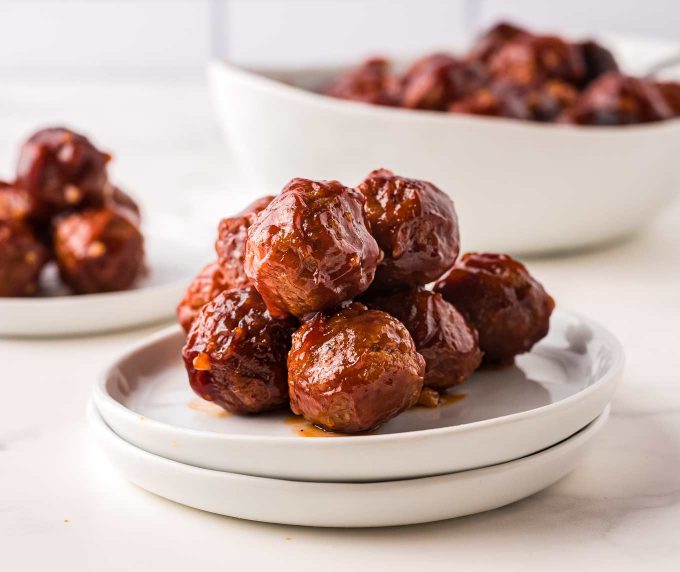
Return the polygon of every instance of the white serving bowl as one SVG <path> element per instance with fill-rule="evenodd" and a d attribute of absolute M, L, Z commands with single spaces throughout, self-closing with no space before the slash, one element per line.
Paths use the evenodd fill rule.
<path fill-rule="evenodd" d="M 210 65 L 209 74 L 219 118 L 238 162 L 249 179 L 253 195 L 278 192 L 291 177 L 337 179 L 348 185 L 357 185 L 373 168 L 386 167 L 401 175 L 431 180 L 453 197 L 459 216 L 464 249 L 500 251 L 525 254 L 577 249 L 630 235 L 648 224 L 671 199 L 680 185 L 680 120 L 645 125 L 621 127 L 576 127 L 382 107 L 330 98 L 310 91 L 322 87 L 338 68 L 269 72 L 242 69 L 218 60 Z"/>

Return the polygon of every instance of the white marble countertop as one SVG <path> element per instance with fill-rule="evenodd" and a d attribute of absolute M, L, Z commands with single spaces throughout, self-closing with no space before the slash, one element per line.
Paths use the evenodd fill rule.
<path fill-rule="evenodd" d="M 500 510 L 445 522 L 393 529 L 357 530 L 325 530 L 261 524 L 216 516 L 180 506 L 140 490 L 118 476 L 91 441 L 83 418 L 93 380 L 113 355 L 154 328 L 83 338 L 23 340 L 0 338 L 0 560 L 3 570 L 198 570 L 247 566 L 247 570 L 285 570 L 317 567 L 326 571 L 374 568 L 396 570 L 601 570 L 680 570 L 680 393 L 680 203 L 675 202 L 646 233 L 633 240 L 602 250 L 527 262 L 561 305 L 601 321 L 621 339 L 627 352 L 627 366 L 608 424 L 585 460 L 570 476 L 540 494 Z M 148 211 L 160 209 L 198 221 L 212 220 L 244 202 L 214 126 L 208 95 L 200 84 L 89 84 L 74 86 L 38 83 L 4 85 L 0 93 L 0 165 L 8 176 L 18 140 L 39 125 L 63 121 L 97 135 L 95 139 L 116 152 L 115 176 L 143 198 Z M 216 199 L 220 208 L 206 208 Z"/>

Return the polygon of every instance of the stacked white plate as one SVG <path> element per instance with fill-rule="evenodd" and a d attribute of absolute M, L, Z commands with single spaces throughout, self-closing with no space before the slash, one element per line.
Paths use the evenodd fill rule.
<path fill-rule="evenodd" d="M 481 370 L 447 397 L 447 404 L 434 409 L 412 408 L 371 434 L 355 436 L 329 436 L 286 411 L 251 417 L 231 415 L 193 395 L 179 354 L 185 338 L 180 328 L 165 329 L 119 357 L 96 386 L 89 416 L 96 438 L 115 467 L 130 481 L 154 493 L 182 504 L 219 514 L 260 521 L 300 525 L 350 527 L 402 525 L 446 519 L 500 507 L 540 491 L 573 470 L 608 417 L 610 401 L 623 368 L 623 352 L 617 340 L 603 328 L 579 316 L 557 310 L 553 316 L 549 335 L 509 368 Z"/>

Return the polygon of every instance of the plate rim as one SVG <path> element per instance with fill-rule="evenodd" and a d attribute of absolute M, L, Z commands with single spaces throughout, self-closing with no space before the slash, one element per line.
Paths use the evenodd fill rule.
<path fill-rule="evenodd" d="M 140 417 L 154 429 L 165 433 L 178 434 L 211 442 L 260 442 L 288 444 L 294 443 L 299 447 L 320 447 L 333 448 L 342 447 L 346 443 L 370 443 L 390 441 L 416 441 L 433 436 L 474 432 L 498 425 L 510 424 L 524 421 L 529 418 L 548 415 L 555 409 L 569 408 L 620 377 L 625 364 L 625 355 L 622 344 L 612 333 L 598 323 L 578 313 L 558 308 L 554 313 L 565 318 L 574 318 L 591 327 L 596 337 L 603 338 L 611 348 L 612 364 L 594 383 L 572 395 L 558 401 L 533 409 L 460 425 L 415 430 L 379 435 L 337 436 L 332 439 L 302 439 L 294 435 L 284 436 L 279 434 L 275 436 L 221 433 L 178 426 L 141 415 L 126 407 L 107 391 L 106 386 L 110 376 L 119 363 L 144 349 L 170 337 L 181 334 L 181 327 L 177 324 L 162 329 L 140 340 L 115 356 L 109 365 L 99 374 L 92 393 L 92 400 L 99 411 L 103 406 L 126 416 L 131 421 L 141 422 Z"/>

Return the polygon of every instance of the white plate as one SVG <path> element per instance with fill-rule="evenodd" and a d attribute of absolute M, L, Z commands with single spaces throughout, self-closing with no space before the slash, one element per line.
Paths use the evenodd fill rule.
<path fill-rule="evenodd" d="M 372 170 L 384 166 L 402 175 L 430 180 L 455 200 L 465 249 L 525 253 L 575 249 L 629 235 L 648 224 L 680 189 L 680 163 L 675 156 L 680 145 L 680 120 L 626 127 L 572 127 L 465 115 L 382 107 L 330 98 L 295 86 L 319 88 L 341 68 L 246 70 L 216 60 L 208 70 L 220 123 L 236 158 L 250 179 L 253 194 L 276 193 L 293 177 L 337 179 L 348 185 L 356 185 Z M 634 63 L 638 52 L 647 61 L 663 59 L 669 53 L 654 43 L 639 42 L 619 51 Z"/>
<path fill-rule="evenodd" d="M 406 525 L 453 518 L 497 508 L 529 496 L 551 485 L 574 469 L 585 453 L 589 443 L 605 423 L 609 412 L 608 407 L 598 419 L 573 436 L 557 445 L 528 457 L 492 467 L 432 477 L 379 483 L 319 483 L 261 478 L 198 468 L 154 455 L 134 446 L 117 436 L 105 423 L 94 409 L 90 408 L 90 418 L 97 440 L 112 463 L 125 478 L 148 491 L 179 503 L 218 514 L 258 521 L 297 525 L 332 527 L 365 527 Z"/>
<path fill-rule="evenodd" d="M 294 421 L 289 411 L 249 417 L 229 415 L 214 405 L 198 399 L 191 391 L 179 353 L 185 338 L 178 328 L 167 329 L 144 341 L 115 361 L 94 389 L 94 402 L 109 426 L 125 440 L 149 452 L 193 466 L 251 475 L 309 481 L 379 481 L 435 475 L 496 464 L 531 454 L 567 438 L 597 417 L 609 402 L 623 367 L 623 352 L 617 341 L 599 325 L 558 310 L 552 318 L 550 334 L 528 354 L 519 357 L 515 367 L 477 373 L 455 392 L 465 397 L 450 405 L 434 409 L 415 408 L 400 415 L 370 435 L 311 438 L 303 436 L 314 430 L 307 423 Z"/>
<path fill-rule="evenodd" d="M 146 254 L 149 273 L 133 289 L 121 292 L 81 295 L 68 295 L 66 289 L 58 285 L 55 268 L 46 269 L 46 295 L 32 298 L 0 298 L 0 336 L 40 336 L 71 335 L 115 330 L 152 323 L 171 318 L 189 282 L 197 273 L 206 257 L 202 249 L 191 245 L 181 233 L 177 233 L 175 238 L 146 235 Z"/>

